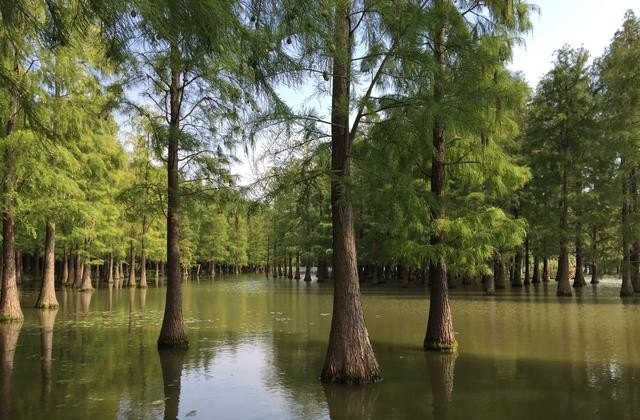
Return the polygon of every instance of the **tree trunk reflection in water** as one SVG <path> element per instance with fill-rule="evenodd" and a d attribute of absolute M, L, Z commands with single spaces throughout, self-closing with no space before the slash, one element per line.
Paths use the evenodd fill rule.
<path fill-rule="evenodd" d="M 335 420 L 370 419 L 373 418 L 375 404 L 379 394 L 378 385 L 373 384 L 354 387 L 341 384 L 328 384 L 324 386 L 324 392 L 328 405 L 330 419 Z"/>
<path fill-rule="evenodd" d="M 427 376 L 430 381 L 432 393 L 432 398 L 433 418 L 436 420 L 443 420 L 448 418 L 448 412 L 449 406 L 452 400 L 454 385 L 455 361 L 456 363 L 457 353 L 425 353 Z"/>
<path fill-rule="evenodd" d="M 53 338 L 54 325 L 58 309 L 50 309 L 38 311 L 39 321 L 41 332 L 41 400 L 42 406 L 45 410 L 49 410 L 51 406 L 52 358 Z"/>
<path fill-rule="evenodd" d="M 161 348 L 158 351 L 162 373 L 165 406 L 164 417 L 165 420 L 174 420 L 178 418 L 181 383 L 181 377 L 186 349 L 169 349 Z"/>
<path fill-rule="evenodd" d="M 20 331 L 22 327 L 22 321 L 18 320 L 10 323 L 0 323 L 0 413 L 0 420 L 9 420 L 9 403 L 11 400 L 11 379 L 13 368 L 14 357 Z"/>

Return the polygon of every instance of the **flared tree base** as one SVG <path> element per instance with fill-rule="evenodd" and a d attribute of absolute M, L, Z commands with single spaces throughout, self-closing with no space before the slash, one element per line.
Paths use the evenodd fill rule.
<path fill-rule="evenodd" d="M 325 384 L 370 384 L 378 382 L 382 380 L 381 372 L 376 368 L 368 370 L 363 368 L 357 372 L 341 370 L 329 370 L 325 368 L 321 374 L 321 382 Z"/>
<path fill-rule="evenodd" d="M 423 344 L 423 349 L 427 351 L 439 352 L 444 353 L 448 353 L 455 352 L 458 347 L 458 341 L 448 342 L 443 342 L 432 340 L 425 340 Z"/>
<path fill-rule="evenodd" d="M 189 348 L 189 344 L 188 339 L 184 338 L 178 339 L 167 339 L 159 338 L 157 342 L 157 349 L 181 349 L 185 350 Z"/>

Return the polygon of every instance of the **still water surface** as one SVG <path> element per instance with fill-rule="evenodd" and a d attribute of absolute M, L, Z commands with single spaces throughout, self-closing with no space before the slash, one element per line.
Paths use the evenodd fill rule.
<path fill-rule="evenodd" d="M 555 284 L 504 291 L 490 298 L 475 290 L 452 290 L 454 324 L 461 347 L 456 355 L 425 354 L 421 349 L 429 298 L 424 290 L 363 285 L 363 299 L 369 331 L 384 377 L 383 383 L 364 387 L 321 386 L 318 379 L 325 352 L 331 317 L 331 285 L 246 276 L 184 283 L 184 308 L 191 348 L 186 352 L 158 353 L 155 344 L 162 317 L 165 289 L 100 289 L 88 294 L 65 289 L 58 292 L 59 311 L 43 312 L 28 308 L 37 299 L 35 291 L 23 290 L 24 323 L 0 326 L 0 419 L 156 419 L 160 418 L 209 419 L 566 419 L 640 419 L 640 299 L 620 300 L 617 282 L 586 287 L 577 297 L 562 300 L 555 297 Z"/>

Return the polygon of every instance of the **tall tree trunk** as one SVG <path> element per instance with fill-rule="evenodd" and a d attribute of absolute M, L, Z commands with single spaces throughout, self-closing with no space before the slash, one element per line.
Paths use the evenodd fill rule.
<path fill-rule="evenodd" d="M 353 139 L 349 132 L 349 105 L 351 77 L 350 73 L 351 57 L 350 5 L 346 2 L 337 2 L 335 10 L 334 42 L 336 52 L 333 62 L 333 73 L 331 147 L 331 197 L 334 288 L 332 321 L 327 352 L 321 375 L 322 382 L 363 383 L 377 381 L 380 376 L 380 370 L 370 342 L 360 298 L 360 292 L 357 271 L 357 261 L 350 187 L 350 170 L 352 143 Z"/>
<path fill-rule="evenodd" d="M 72 287 L 74 286 L 75 278 L 75 258 L 73 254 L 73 252 L 70 252 L 68 256 L 68 265 L 69 269 L 67 285 L 68 287 Z"/>
<path fill-rule="evenodd" d="M 511 286 L 519 288 L 523 286 L 522 281 L 522 262 L 523 256 L 521 247 L 518 247 L 515 254 L 514 259 L 513 270 L 512 281 Z"/>
<path fill-rule="evenodd" d="M 270 236 L 267 236 L 267 249 L 266 247 L 267 252 L 266 259 L 265 272 L 265 276 L 268 280 L 270 273 L 271 268 L 270 265 Z"/>
<path fill-rule="evenodd" d="M 289 279 L 293 279 L 292 259 L 292 257 L 290 256 L 288 256 L 288 267 L 287 278 Z"/>
<path fill-rule="evenodd" d="M 530 260 L 529 239 L 528 235 L 525 239 L 525 248 L 524 269 L 524 280 L 523 284 L 526 286 L 530 284 L 531 283 L 530 274 Z"/>
<path fill-rule="evenodd" d="M 68 283 L 69 277 L 69 257 L 66 245 L 63 250 L 63 260 L 62 275 L 62 279 L 61 281 L 62 285 L 66 285 Z"/>
<path fill-rule="evenodd" d="M 594 226 L 592 233 L 592 252 L 591 275 L 591 284 L 598 284 L 599 282 L 597 266 L 598 257 L 597 238 L 597 230 Z"/>
<path fill-rule="evenodd" d="M 577 237 L 575 242 L 576 252 L 575 259 L 576 257 L 576 265 L 575 269 L 573 287 L 583 287 L 586 283 L 584 276 L 583 267 L 582 242 L 580 238 L 580 234 L 578 231 Z"/>
<path fill-rule="evenodd" d="M 2 213 L 3 225 L 3 262 L 2 281 L 0 289 L 0 321 L 23 319 L 23 314 L 21 309 L 17 285 L 16 270 L 15 225 L 15 217 L 13 213 L 15 202 L 14 195 L 16 191 L 17 175 L 15 150 L 11 144 L 6 144 L 4 150 L 4 173 L 2 185 L 5 200 Z M 15 89 L 11 94 L 9 100 L 9 115 L 5 133 L 8 138 L 15 130 L 18 110 L 18 93 Z M 16 47 L 14 54 L 13 71 L 18 77 L 20 58 L 19 53 Z"/>
<path fill-rule="evenodd" d="M 296 256 L 296 265 L 295 270 L 294 279 L 299 280 L 300 278 L 300 253 L 298 252 Z"/>
<path fill-rule="evenodd" d="M 544 256 L 546 257 L 543 257 L 543 263 L 542 278 L 542 282 L 544 282 L 545 283 L 550 281 L 549 274 L 549 268 L 548 261 L 548 257 Z"/>
<path fill-rule="evenodd" d="M 106 278 L 106 283 L 111 285 L 114 281 L 114 263 L 113 254 L 111 251 L 108 255 L 107 260 L 107 264 L 106 271 L 107 269 Z"/>
<path fill-rule="evenodd" d="M 562 204 L 560 222 L 560 233 L 561 237 L 560 244 L 560 250 L 558 262 L 558 283 L 556 295 L 559 296 L 572 296 L 571 285 L 569 281 L 568 239 L 568 172 L 566 161 L 562 174 Z M 568 156 L 568 146 L 565 146 L 564 154 Z"/>
<path fill-rule="evenodd" d="M 494 280 L 496 289 L 506 289 L 506 273 L 507 269 L 502 256 L 495 252 L 494 257 L 495 262 L 494 265 Z"/>
<path fill-rule="evenodd" d="M 308 259 L 305 268 L 305 272 L 304 281 L 306 282 L 310 282 L 312 281 L 311 274 L 311 265 Z"/>
<path fill-rule="evenodd" d="M 40 292 L 35 307 L 38 308 L 56 308 L 59 306 L 55 291 L 55 224 L 52 222 L 47 222 L 46 229 L 44 259 L 44 274 L 42 280 Z"/>
<path fill-rule="evenodd" d="M 537 284 L 540 283 L 540 274 L 539 267 L 540 263 L 539 256 L 535 255 L 534 256 L 534 263 L 532 281 L 533 284 Z"/>
<path fill-rule="evenodd" d="M 430 302 L 427 329 L 423 345 L 426 350 L 447 351 L 455 350 L 457 346 L 453 327 L 451 311 L 448 298 L 447 273 L 446 261 L 441 256 L 430 262 Z M 434 116 L 432 137 L 433 145 L 433 153 L 431 173 L 431 191 L 438 201 L 432 206 L 431 215 L 434 223 L 445 218 L 444 196 L 445 180 L 445 148 L 444 125 L 441 115 Z M 445 68 L 445 28 L 437 30 L 437 38 L 435 42 L 435 54 L 439 67 L 434 80 L 434 102 L 438 105 L 444 101 L 443 73 Z M 438 248 L 445 243 L 444 233 L 434 233 L 429 241 L 434 248 Z"/>
<path fill-rule="evenodd" d="M 80 246 L 76 245 L 74 260 L 74 266 L 75 264 L 74 273 L 74 279 L 73 288 L 80 288 L 82 281 L 83 272 L 83 268 L 79 254 L 79 247 Z"/>
<path fill-rule="evenodd" d="M 188 348 L 188 339 L 186 334 L 183 316 L 180 264 L 179 203 L 179 173 L 178 142 L 180 135 L 180 108 L 182 93 L 180 85 L 180 73 L 181 54 L 176 43 L 172 43 L 170 47 L 171 82 L 170 91 L 170 123 L 168 135 L 168 159 L 167 163 L 168 185 L 167 232 L 167 286 L 165 307 L 162 326 L 158 340 L 158 347 L 181 348 Z"/>
<path fill-rule="evenodd" d="M 622 214 L 622 245 L 623 251 L 622 274 L 622 284 L 620 292 L 620 297 L 628 296 L 632 296 L 634 292 L 631 280 L 630 248 L 630 233 L 629 222 L 628 220 L 630 212 L 629 199 L 629 190 L 628 179 L 624 178 L 623 181 L 623 202 L 621 216 Z M 624 165 L 624 160 L 621 164 Z"/>
<path fill-rule="evenodd" d="M 146 216 L 143 216 L 143 234 L 141 240 L 140 268 L 140 279 L 139 288 L 147 288 L 148 286 L 146 276 L 146 259 L 145 240 L 147 229 L 147 225 Z"/>
<path fill-rule="evenodd" d="M 87 263 L 85 263 L 82 272 L 82 282 L 79 290 L 82 292 L 88 292 L 94 290 L 94 289 L 92 285 L 91 270 L 91 266 Z"/>
<path fill-rule="evenodd" d="M 136 287 L 136 268 L 135 249 L 133 239 L 130 242 L 130 254 L 129 269 L 129 273 L 127 285 L 129 287 Z"/>
<path fill-rule="evenodd" d="M 484 291 L 486 295 L 495 295 L 495 278 L 494 274 L 495 266 L 495 262 L 492 258 L 489 263 L 492 273 L 487 273 L 482 275 L 482 282 Z"/>
<path fill-rule="evenodd" d="M 23 267 L 23 255 L 21 251 L 16 250 L 16 282 L 18 285 L 22 284 L 23 272 L 24 272 Z M 39 276 L 40 270 L 38 266 L 34 273 L 34 277 L 41 278 L 40 274 Z M 38 257 L 36 254 L 35 260 L 36 258 L 36 262 L 38 261 Z"/>

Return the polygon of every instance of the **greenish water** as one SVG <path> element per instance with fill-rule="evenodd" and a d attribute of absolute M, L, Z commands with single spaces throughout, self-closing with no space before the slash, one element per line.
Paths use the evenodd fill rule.
<path fill-rule="evenodd" d="M 618 283 L 603 283 L 596 289 L 587 286 L 576 298 L 556 299 L 554 285 L 503 291 L 494 297 L 486 297 L 476 290 L 452 290 L 452 305 L 460 349 L 456 355 L 425 354 L 421 349 L 429 300 L 424 290 L 362 285 L 368 329 L 385 378 L 380 384 L 364 387 L 321 386 L 319 379 L 331 318 L 331 285 L 247 277 L 194 281 L 184 284 L 184 307 L 191 347 L 186 353 L 158 353 L 155 346 L 164 302 L 164 289 L 99 289 L 90 294 L 66 290 L 57 292 L 61 307 L 53 317 L 31 308 L 37 293 L 27 290 L 21 292 L 26 321 L 20 325 L 0 325 L 0 419 L 155 419 L 159 418 L 234 419 L 416 419 L 420 418 L 451 419 L 636 419 L 640 417 L 640 300 L 621 301 L 618 297 Z"/>

